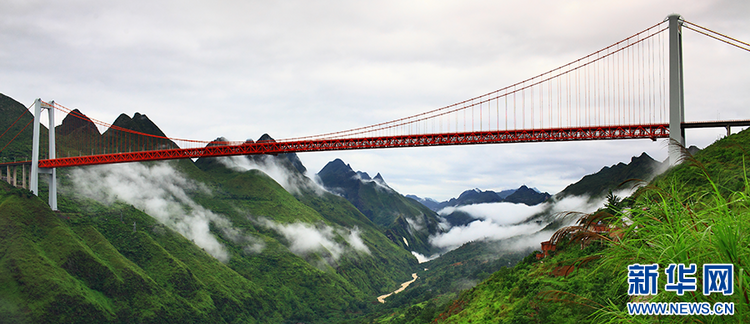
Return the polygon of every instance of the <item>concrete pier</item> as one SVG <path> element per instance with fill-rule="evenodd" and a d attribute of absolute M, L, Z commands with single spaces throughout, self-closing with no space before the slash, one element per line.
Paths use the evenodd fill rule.
<path fill-rule="evenodd" d="M 27 160 L 26 162 L 18 162 L 4 163 L 0 164 L 0 181 L 4 181 L 13 186 L 26 189 L 29 189 L 30 179 L 30 164 Z"/>

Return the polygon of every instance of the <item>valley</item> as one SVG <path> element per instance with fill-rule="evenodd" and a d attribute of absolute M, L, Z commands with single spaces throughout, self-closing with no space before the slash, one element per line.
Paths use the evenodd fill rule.
<path fill-rule="evenodd" d="M 46 207 L 45 189 L 39 197 L 1 181 L 0 187 L 0 317 L 7 323 L 46 322 L 54 323 L 129 322 L 159 323 L 186 322 L 243 323 L 426 323 L 436 321 L 450 323 L 496 320 L 508 322 L 587 321 L 624 304 L 623 285 L 603 285 L 610 272 L 595 272 L 596 266 L 607 269 L 612 246 L 607 239 L 579 248 L 569 235 L 549 259 L 537 259 L 540 244 L 566 228 L 578 224 L 581 215 L 602 212 L 623 213 L 622 209 L 640 207 L 632 179 L 667 187 L 680 171 L 691 191 L 705 182 L 683 168 L 661 176 L 667 167 L 644 153 L 628 162 L 607 166 L 554 194 L 539 191 L 530 183 L 500 191 L 469 189 L 446 201 L 401 194 L 389 186 L 381 173 L 373 177 L 340 159 L 334 159 L 317 172 L 309 171 L 296 154 L 225 157 L 95 166 L 57 170 L 60 184 L 59 213 Z M 117 135 L 97 132 L 95 125 L 67 117 L 57 128 L 61 152 L 72 152 Z M 732 153 L 734 169 L 710 166 L 705 169 L 715 173 L 722 196 L 744 191 L 737 160 L 745 149 Z M 164 134 L 147 116 L 136 113 L 132 118 L 123 114 L 113 124 L 151 134 Z M 3 95 L 0 104 L 5 116 L 21 114 L 26 107 Z M 723 163 L 715 147 L 693 153 L 711 163 Z M 598 311 L 565 309 L 571 304 L 585 304 L 571 293 L 598 304 Z M 725 147 L 746 147 L 747 131 L 730 137 L 737 142 Z M 549 274 L 571 264 L 580 271 L 560 276 Z M 22 141 L 4 155 L 25 151 L 30 143 Z M 1 117 L 0 129 L 14 122 Z M 274 141 L 266 133 L 256 141 Z"/>

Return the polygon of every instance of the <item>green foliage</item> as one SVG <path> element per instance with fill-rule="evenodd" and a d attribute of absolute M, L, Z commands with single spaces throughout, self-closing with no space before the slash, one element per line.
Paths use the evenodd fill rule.
<path fill-rule="evenodd" d="M 4 149 L 0 153 L 0 162 L 27 161 L 31 159 L 32 126 L 30 123 L 34 118 L 24 105 L 0 93 L 0 124 L 0 134 L 6 133 L 0 139 L 0 149 Z M 41 132 L 46 139 L 47 134 L 47 130 L 42 126 Z M 44 156 L 44 151 L 40 153 Z"/>
<path fill-rule="evenodd" d="M 409 277 L 417 261 L 410 253 L 392 242 L 366 217 L 347 201 L 337 196 L 305 191 L 293 196 L 260 171 L 237 172 L 224 167 L 213 159 L 200 159 L 197 164 L 187 160 L 169 162 L 182 174 L 208 189 L 187 192 L 195 202 L 230 221 L 236 231 L 256 237 L 266 245 L 261 253 L 247 251 L 244 241 L 238 241 L 212 225 L 212 233 L 231 255 L 228 263 L 221 263 L 181 235 L 172 231 L 141 211 L 121 202 L 106 206 L 63 190 L 58 198 L 62 213 L 52 213 L 45 205 L 46 183 L 40 183 L 42 197 L 38 198 L 27 191 L 3 185 L 0 191 L 0 239 L 0 318 L 26 322 L 41 322 L 52 315 L 46 322 L 118 322 L 217 322 L 238 323 L 294 321 L 305 322 L 328 322 L 352 318 L 370 310 L 375 297 L 398 287 L 401 278 Z M 287 248 L 290 242 L 274 230 L 258 225 L 259 216 L 281 224 L 299 223 L 356 231 L 369 252 L 351 252 L 333 261 L 327 251 L 296 255 Z M 86 122 L 64 123 L 58 133 L 58 156 L 78 155 L 82 149 L 100 151 L 104 146 L 122 151 L 134 142 L 111 130 L 101 135 Z M 115 124 L 149 133 L 162 134 L 145 116 L 136 114 L 133 119 L 122 115 Z M 4 96 L 0 98 L 1 124 L 24 112 L 24 106 Z M 12 144 L 27 155 L 30 150 L 31 128 Z M 60 168 L 58 178 L 62 188 L 71 186 L 68 171 Z M 19 122 L 25 124 L 33 117 L 27 112 Z M 148 146 L 170 145 L 169 143 L 143 142 Z M 337 243 L 345 244 L 344 238 L 337 234 Z M 47 139 L 43 129 L 42 140 Z"/>
<path fill-rule="evenodd" d="M 747 260 L 750 256 L 750 188 L 745 163 L 750 145 L 750 132 L 744 131 L 717 142 L 655 180 L 628 199 L 622 200 L 610 193 L 607 206 L 600 215 L 613 214 L 617 216 L 608 218 L 611 234 L 598 243 L 581 243 L 585 235 L 570 235 L 557 246 L 557 251 L 551 256 L 535 263 L 534 252 L 513 268 L 502 269 L 451 303 L 440 305 L 434 320 L 440 323 L 468 323 L 475 322 L 513 323 L 651 323 L 655 321 L 669 323 L 693 322 L 698 323 L 742 323 L 750 321 L 749 281 Z M 633 300 L 627 293 L 627 266 L 634 263 L 647 264 L 657 263 L 662 270 L 672 263 L 681 264 L 732 263 L 735 268 L 735 293 L 730 296 L 689 292 L 681 296 L 671 292 L 662 292 L 649 298 L 649 302 L 735 302 L 735 316 L 632 316 L 627 313 L 626 303 Z M 560 276 L 560 266 L 572 266 L 576 269 L 566 276 Z M 658 285 L 663 287 L 667 278 L 661 274 Z M 699 283 L 703 280 L 700 270 L 696 276 Z"/>
<path fill-rule="evenodd" d="M 145 231 L 132 232 L 132 226 L 124 225 L 116 215 L 122 213 L 127 221 L 137 220 L 143 228 L 154 229 L 156 225 L 148 216 L 125 206 L 112 209 L 90 202 L 98 214 L 54 214 L 36 197 L 19 197 L 10 189 L 0 196 L 0 245 L 3 249 L 0 258 L 0 317 L 11 322 L 76 323 L 132 321 L 139 322 L 233 322 L 240 319 L 244 322 L 253 322 L 260 318 L 281 318 L 266 305 L 268 296 L 253 284 L 187 241 L 182 236 L 163 228 L 159 236 Z M 190 258 L 184 255 L 186 247 L 189 252 Z"/>
<path fill-rule="evenodd" d="M 208 172 L 197 169 L 191 161 L 174 161 L 173 165 L 183 173 L 199 181 L 212 190 L 190 192 L 193 200 L 230 220 L 235 228 L 263 240 L 266 246 L 261 253 L 249 253 L 244 246 L 216 228 L 212 230 L 231 255 L 230 262 L 223 264 L 192 243 L 137 209 L 122 202 L 107 206 L 82 197 L 63 195 L 59 196 L 59 207 L 64 213 L 52 213 L 40 199 L 25 190 L 3 186 L 1 206 L 13 209 L 0 209 L 0 219 L 27 222 L 22 226 L 0 225 L 1 232 L 23 248 L 14 254 L 0 254 L 0 303 L 0 318 L 36 321 L 54 313 L 55 322 L 75 321 L 74 317 L 84 321 L 115 322 L 123 320 L 169 322 L 328 322 L 353 318 L 370 311 L 376 296 L 393 290 L 401 283 L 396 281 L 409 276 L 416 261 L 411 254 L 395 245 L 379 231 L 374 224 L 344 199 L 330 194 L 301 193 L 298 197 L 293 196 L 260 171 L 234 172 L 219 169 Z M 290 252 L 285 237 L 254 222 L 255 217 L 265 217 L 281 224 L 299 222 L 357 230 L 369 253 L 347 253 L 332 264 L 323 252 L 297 256 Z M 40 289 L 20 290 L 15 287 L 33 281 Z M 66 171 L 61 169 L 59 179 L 64 188 L 70 182 Z M 64 282 L 56 289 L 49 288 L 50 282 Z M 19 264 L 15 255 L 28 262 Z"/>
<path fill-rule="evenodd" d="M 654 181 L 653 185 L 639 191 L 627 222 L 623 221 L 615 225 L 626 228 L 622 241 L 614 243 L 604 256 L 605 264 L 617 270 L 617 278 L 627 278 L 626 268 L 620 265 L 625 263 L 658 264 L 661 270 L 672 264 L 696 264 L 699 268 L 708 263 L 724 263 L 735 264 L 735 292 L 731 297 L 718 294 L 687 293 L 682 296 L 672 293 L 662 293 L 650 298 L 649 302 L 735 302 L 735 316 L 695 316 L 683 317 L 680 321 L 721 323 L 750 322 L 750 305 L 747 269 L 750 252 L 750 202 L 748 195 L 750 191 L 744 161 L 750 137 L 746 131 L 721 140 Z M 621 305 L 608 305 L 597 313 L 597 319 L 610 322 L 649 322 L 650 318 L 643 316 L 635 317 L 627 315 L 627 310 Z M 678 322 L 674 317 L 662 317 L 659 321 Z M 704 275 L 699 270 L 695 278 L 701 283 Z M 660 276 L 659 286 L 666 284 L 666 277 Z"/>
<path fill-rule="evenodd" d="M 423 205 L 392 190 L 385 189 L 382 184 L 375 181 L 362 181 L 353 170 L 340 159 L 336 159 L 325 166 L 318 174 L 323 184 L 328 188 L 341 195 L 352 204 L 384 233 L 395 244 L 405 249 L 428 255 L 440 251 L 429 243 L 429 236 L 437 233 L 439 223 L 436 213 Z"/>
<path fill-rule="evenodd" d="M 654 160 L 644 152 L 641 156 L 632 158 L 629 164 L 621 163 L 608 167 L 602 168 L 599 172 L 585 176 L 577 182 L 568 186 L 556 196 L 564 197 L 567 196 L 580 196 L 587 195 L 593 197 L 601 197 L 609 191 L 620 189 L 629 181 L 634 179 L 648 181 L 660 170 L 664 167 L 661 163 Z"/>

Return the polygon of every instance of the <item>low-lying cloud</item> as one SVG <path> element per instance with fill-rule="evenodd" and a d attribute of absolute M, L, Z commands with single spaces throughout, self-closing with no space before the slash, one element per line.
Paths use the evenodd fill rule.
<path fill-rule="evenodd" d="M 327 225 L 320 225 L 316 226 L 312 224 L 299 222 L 288 224 L 282 224 L 266 218 L 261 217 L 254 220 L 259 224 L 264 227 L 271 229 L 282 235 L 287 241 L 289 250 L 293 253 L 300 256 L 304 256 L 310 253 L 319 252 L 328 252 L 333 260 L 330 261 L 336 261 L 344 254 L 350 252 L 359 252 L 370 254 L 370 250 L 364 243 L 360 236 L 360 230 L 356 227 L 352 229 L 336 229 Z M 348 245 L 341 244 L 335 240 L 339 235 Z"/>
<path fill-rule="evenodd" d="M 447 250 L 451 250 L 459 247 L 465 243 L 473 241 L 498 241 L 510 238 L 516 240 L 512 245 L 514 249 L 521 249 L 536 246 L 550 237 L 554 231 L 541 231 L 550 221 L 534 217 L 540 214 L 552 215 L 556 218 L 563 217 L 558 214 L 569 212 L 590 213 L 603 206 L 606 200 L 602 199 L 591 200 L 588 196 L 575 196 L 531 206 L 503 202 L 499 203 L 487 203 L 445 208 L 439 211 L 439 214 L 444 216 L 456 211 L 464 212 L 476 220 L 466 225 L 450 227 L 447 231 L 430 237 L 430 242 L 433 246 Z M 614 193 L 621 198 L 631 194 L 633 190 L 624 190 Z M 576 220 L 567 220 L 569 224 Z"/>
<path fill-rule="evenodd" d="M 415 232 L 419 232 L 425 229 L 425 224 L 424 217 L 421 213 L 418 217 L 413 218 L 409 217 L 405 217 L 405 219 L 408 225 L 408 230 L 410 234 L 415 235 L 414 231 Z"/>
<path fill-rule="evenodd" d="M 451 228 L 448 232 L 439 234 L 430 238 L 430 243 L 434 246 L 441 248 L 454 249 L 468 242 L 480 240 L 495 241 L 504 239 L 523 234 L 527 234 L 535 232 L 543 228 L 537 224 L 526 224 L 509 226 L 505 226 L 495 223 L 490 220 L 478 220 L 464 226 L 459 226 Z"/>
<path fill-rule="evenodd" d="M 271 177 L 288 192 L 294 194 L 300 194 L 304 188 L 321 196 L 326 190 L 316 182 L 311 180 L 308 176 L 296 173 L 277 163 L 273 157 L 262 155 L 258 161 L 242 156 L 228 156 L 215 158 L 222 164 L 233 170 L 243 172 L 254 169 L 259 170 Z"/>
<path fill-rule="evenodd" d="M 227 262 L 230 256 L 226 249 L 210 231 L 210 224 L 214 224 L 227 238 L 235 243 L 244 245 L 247 252 L 259 253 L 264 247 L 263 242 L 234 228 L 229 220 L 195 203 L 187 194 L 191 191 L 202 191 L 208 194 L 208 188 L 185 177 L 165 162 L 151 165 L 137 163 L 128 163 L 113 165 L 104 165 L 76 168 L 71 171 L 72 188 L 76 193 L 109 205 L 118 201 L 132 205 L 150 215 L 158 221 L 192 241 L 211 255 L 222 262 Z"/>
<path fill-rule="evenodd" d="M 428 257 L 428 256 L 423 255 L 420 253 L 413 251 L 410 252 L 413 254 L 420 264 L 423 263 L 433 260 L 439 257 L 441 255 L 439 254 L 434 254 Z"/>
<path fill-rule="evenodd" d="M 545 204 L 539 204 L 534 206 L 530 206 L 523 204 L 518 204 L 506 202 L 500 202 L 496 203 L 487 203 L 468 205 L 453 207 L 445 207 L 437 213 L 444 216 L 452 213 L 456 211 L 464 212 L 477 219 L 485 220 L 489 220 L 493 223 L 500 225 L 509 225 L 521 222 L 538 213 L 543 211 L 548 206 Z"/>

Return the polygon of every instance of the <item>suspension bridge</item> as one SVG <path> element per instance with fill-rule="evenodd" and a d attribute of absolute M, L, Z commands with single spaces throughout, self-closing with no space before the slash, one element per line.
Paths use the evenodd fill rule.
<path fill-rule="evenodd" d="M 32 106 L 35 111 L 33 123 L 32 161 L 0 163 L 0 171 L 7 170 L 5 179 L 17 185 L 16 168 L 22 166 L 22 186 L 26 187 L 26 167 L 30 165 L 29 186 L 38 195 L 39 174 L 48 174 L 50 207 L 56 211 L 56 168 L 116 163 L 223 156 L 382 148 L 562 141 L 671 138 L 672 143 L 685 144 L 684 130 L 688 128 L 711 127 L 725 127 L 729 135 L 730 127 L 750 126 L 750 120 L 685 122 L 682 63 L 682 31 L 686 29 L 750 52 L 749 44 L 692 23 L 677 15 L 670 15 L 667 19 L 614 44 L 554 69 L 486 94 L 457 103 L 415 115 L 358 128 L 303 137 L 253 142 L 205 141 L 174 138 L 136 131 L 89 118 L 81 113 L 52 101 L 47 102 L 37 99 Z M 61 135 L 67 145 L 87 148 L 88 152 L 65 152 L 56 146 L 54 113 L 56 109 L 86 124 L 95 124 L 108 130 L 102 134 Z M 40 119 L 43 109 L 48 111 L 50 128 L 46 158 L 40 158 Z M 670 149 L 670 163 L 675 164 L 678 157 Z"/>

